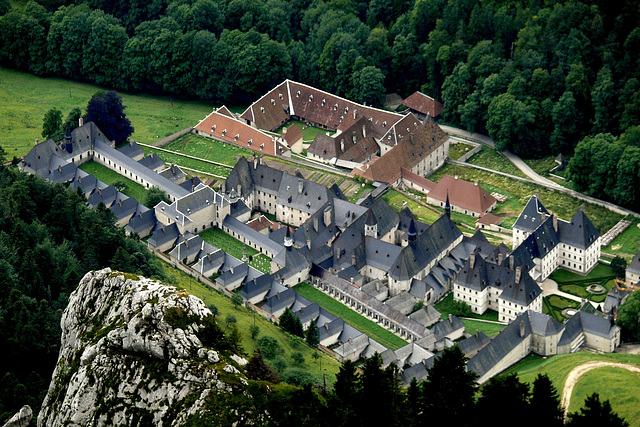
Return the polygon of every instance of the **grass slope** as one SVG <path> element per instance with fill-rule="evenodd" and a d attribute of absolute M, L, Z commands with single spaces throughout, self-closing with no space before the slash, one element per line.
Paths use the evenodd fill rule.
<path fill-rule="evenodd" d="M 284 356 L 290 366 L 294 366 L 290 356 L 295 352 L 301 352 L 305 360 L 304 369 L 312 374 L 318 383 L 322 383 L 322 375 L 325 374 L 328 387 L 333 384 L 340 365 L 338 361 L 331 357 L 310 347 L 299 339 L 283 332 L 274 324 L 244 307 L 234 308 L 230 298 L 210 289 L 193 278 L 163 262 L 164 268 L 170 282 L 203 300 L 207 306 L 214 304 L 219 310 L 217 317 L 218 323 L 226 332 L 230 331 L 224 320 L 229 313 L 237 318 L 237 325 L 242 336 L 242 344 L 249 357 L 257 347 L 256 340 L 252 339 L 248 329 L 254 324 L 260 328 L 260 333 L 257 338 L 268 335 L 276 339 L 285 351 Z M 312 356 L 314 352 L 319 353 L 321 357 L 315 361 Z"/>
<path fill-rule="evenodd" d="M 20 157 L 26 154 L 33 145 L 35 138 L 41 138 L 43 115 L 54 106 L 63 112 L 63 121 L 71 109 L 78 107 L 84 112 L 89 100 L 96 92 L 110 90 L 93 85 L 55 78 L 46 78 L 6 69 L 0 67 L 0 142 L 10 158 L 14 156 Z M 212 110 L 212 106 L 202 102 L 177 100 L 166 97 L 146 95 L 136 95 L 119 92 L 126 108 L 125 112 L 135 129 L 132 139 L 145 143 L 150 143 L 190 126 L 194 126 Z"/>
<path fill-rule="evenodd" d="M 603 399 L 610 398 L 613 410 L 621 415 L 633 426 L 640 426 L 640 379 L 638 374 L 627 374 L 628 371 L 615 368 L 597 368 L 584 375 L 578 382 L 574 388 L 570 405 L 570 411 L 574 411 L 581 407 L 587 394 L 598 392 Z M 558 391 L 560 395 L 564 388 L 564 383 L 570 371 L 577 366 L 590 361 L 607 361 L 634 364 L 640 366 L 640 355 L 624 354 L 620 353 L 602 354 L 587 352 L 579 352 L 574 354 L 559 355 L 547 358 L 534 355 L 529 356 L 507 370 L 505 374 L 516 373 L 522 381 L 532 383 L 539 372 L 547 374 Z"/>
<path fill-rule="evenodd" d="M 340 317 L 352 326 L 375 340 L 386 347 L 395 350 L 407 344 L 408 343 L 374 322 L 357 313 L 351 309 L 327 295 L 306 283 L 301 283 L 294 287 L 295 291 L 302 296 L 312 301 L 317 303 L 322 307 L 336 316 Z"/>

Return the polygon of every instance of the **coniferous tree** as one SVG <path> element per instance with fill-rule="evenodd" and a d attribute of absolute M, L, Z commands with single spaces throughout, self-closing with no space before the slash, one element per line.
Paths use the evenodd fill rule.
<path fill-rule="evenodd" d="M 308 344 L 313 347 L 317 347 L 319 343 L 319 333 L 318 328 L 314 320 L 311 320 L 311 321 L 308 328 L 307 327 L 306 335 L 305 337 Z"/>
<path fill-rule="evenodd" d="M 563 417 L 563 413 L 559 397 L 557 391 L 546 374 L 538 374 L 534 381 L 530 401 L 530 407 L 528 413 L 531 414 L 530 425 L 542 425 L 550 427 L 560 427 L 564 424 Z"/>
<path fill-rule="evenodd" d="M 628 427 L 629 425 L 626 421 L 615 413 L 612 409 L 609 400 L 601 402 L 598 394 L 594 393 L 585 399 L 584 406 L 577 412 L 569 414 L 567 425 L 569 427 L 586 427 L 597 426 L 620 427 Z"/>

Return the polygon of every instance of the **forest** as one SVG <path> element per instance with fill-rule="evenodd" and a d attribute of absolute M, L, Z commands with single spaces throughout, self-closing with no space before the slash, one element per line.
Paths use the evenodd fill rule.
<path fill-rule="evenodd" d="M 116 227 L 113 213 L 102 204 L 96 209 L 88 209 L 85 196 L 60 185 L 53 186 L 42 178 L 20 172 L 14 167 L 0 166 L 0 346 L 3 350 L 0 354 L 0 421 L 7 419 L 26 403 L 37 413 L 48 387 L 58 356 L 61 335 L 60 322 L 62 311 L 66 308 L 69 295 L 77 286 L 85 272 L 110 266 L 115 269 L 161 279 L 165 277 L 160 261 L 151 254 L 143 243 L 125 236 L 124 230 Z M 4 153 L 0 153 L 0 163 L 4 162 Z"/>
<path fill-rule="evenodd" d="M 640 28 L 637 18 L 640 1 L 468 0 L 144 0 L 78 0 L 76 5 L 62 0 L 33 1 L 11 8 L 9 0 L 0 0 L 0 66 L 93 83 L 115 89 L 204 99 L 216 104 L 247 104 L 288 77 L 367 104 L 380 105 L 386 93 L 397 93 L 405 97 L 418 89 L 444 103 L 443 122 L 491 135 L 500 149 L 510 148 L 525 158 L 572 153 L 577 143 L 586 136 L 609 133 L 617 137 L 640 120 L 640 84 L 637 73 L 640 63 Z"/>

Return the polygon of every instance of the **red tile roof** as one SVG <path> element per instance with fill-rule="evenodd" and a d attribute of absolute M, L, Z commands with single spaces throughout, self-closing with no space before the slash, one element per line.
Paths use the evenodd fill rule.
<path fill-rule="evenodd" d="M 392 139 L 396 145 L 383 156 L 381 161 L 370 162 L 359 170 L 354 170 L 354 174 L 361 175 L 370 180 L 390 183 L 395 183 L 401 176 L 401 168 L 411 169 L 449 139 L 444 132 L 434 121 L 430 120 L 423 124 L 410 114 L 392 129 Z"/>
<path fill-rule="evenodd" d="M 283 133 L 282 136 L 289 146 L 291 146 L 303 138 L 302 130 L 296 125 L 292 125 L 287 128 L 283 129 Z"/>
<path fill-rule="evenodd" d="M 498 216 L 491 213 L 487 213 L 483 215 L 475 222 L 479 224 L 493 225 L 497 225 L 501 222 L 502 218 Z"/>
<path fill-rule="evenodd" d="M 254 151 L 271 155 L 280 155 L 289 149 L 276 141 L 270 136 L 240 121 L 218 112 L 214 111 L 194 127 L 195 130 L 206 134 L 218 140 L 226 142 L 246 148 Z"/>
<path fill-rule="evenodd" d="M 402 178 L 414 183 L 425 189 L 430 192 L 436 185 L 436 183 L 409 170 L 403 167 L 401 169 L 401 174 Z"/>
<path fill-rule="evenodd" d="M 482 214 L 496 202 L 496 199 L 480 186 L 463 180 L 457 179 L 448 175 L 444 175 L 429 194 L 429 196 L 444 203 L 448 194 L 451 205 Z"/>
<path fill-rule="evenodd" d="M 406 107 L 431 117 L 437 117 L 440 115 L 443 108 L 442 104 L 430 97 L 418 91 L 417 91 L 402 102 L 402 105 L 406 106 Z"/>
<path fill-rule="evenodd" d="M 308 149 L 308 152 L 328 160 L 335 158 L 346 161 L 358 163 L 362 163 L 379 154 L 379 147 L 372 135 L 372 127 L 370 122 L 364 117 L 360 116 L 352 125 L 339 134 L 332 137 L 322 134 L 318 134 Z"/>

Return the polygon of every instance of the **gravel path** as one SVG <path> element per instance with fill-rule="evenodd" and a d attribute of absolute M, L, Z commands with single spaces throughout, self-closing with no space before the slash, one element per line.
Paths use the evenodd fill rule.
<path fill-rule="evenodd" d="M 571 371 L 567 377 L 561 399 L 561 404 L 564 409 L 565 418 L 567 417 L 570 400 L 573 388 L 580 378 L 583 375 L 590 370 L 603 367 L 613 367 L 627 369 L 631 371 L 640 373 L 640 367 L 635 365 L 612 362 L 595 361 L 591 362 L 588 362 L 578 366 L 571 370 Z"/>

